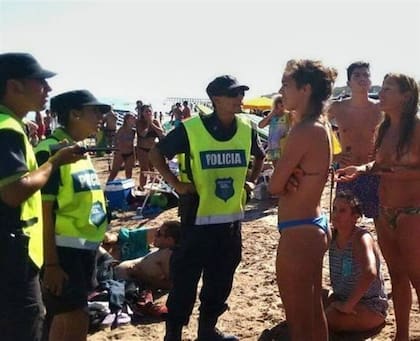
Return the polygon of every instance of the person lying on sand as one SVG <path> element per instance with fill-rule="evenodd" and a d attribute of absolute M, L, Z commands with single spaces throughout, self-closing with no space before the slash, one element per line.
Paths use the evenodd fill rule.
<path fill-rule="evenodd" d="M 118 262 L 130 260 L 147 255 L 150 251 L 150 245 L 153 244 L 157 227 L 149 227 L 143 226 L 139 228 L 134 228 L 120 227 L 116 232 L 115 230 L 106 232 L 102 244 L 104 251 L 107 252 Z"/>
<path fill-rule="evenodd" d="M 133 280 L 151 288 L 168 289 L 171 287 L 171 283 L 169 279 L 169 265 L 172 249 L 178 243 L 180 235 L 180 224 L 176 221 L 166 221 L 158 229 L 153 229 L 154 233 L 154 239 L 153 244 L 157 249 L 149 253 L 142 257 L 122 262 L 114 268 L 116 279 Z"/>

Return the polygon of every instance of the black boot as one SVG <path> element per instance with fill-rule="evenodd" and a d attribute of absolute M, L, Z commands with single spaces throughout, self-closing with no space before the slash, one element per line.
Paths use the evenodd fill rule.
<path fill-rule="evenodd" d="M 198 337 L 196 341 L 239 341 L 239 338 L 233 335 L 227 335 L 220 331 L 216 328 L 217 318 L 209 318 L 205 319 L 200 317 L 199 322 L 198 333 Z"/>
<path fill-rule="evenodd" d="M 166 322 L 166 331 L 164 339 L 164 341 L 182 341 L 182 331 L 183 325 L 181 324 L 175 324 L 170 322 Z"/>

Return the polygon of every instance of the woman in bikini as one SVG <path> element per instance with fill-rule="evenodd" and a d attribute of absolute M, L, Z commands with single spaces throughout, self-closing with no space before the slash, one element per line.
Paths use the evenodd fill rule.
<path fill-rule="evenodd" d="M 337 193 L 333 205 L 333 209 L 331 218 L 333 226 L 332 240 L 329 250 L 329 261 L 331 285 L 333 290 L 327 301 L 326 312 L 329 329 L 336 332 L 347 331 L 356 331 L 360 332 L 379 327 L 384 323 L 388 306 L 387 299 L 384 289 L 384 284 L 380 268 L 380 256 L 379 251 L 371 234 L 363 228 L 356 225 L 362 214 L 361 204 L 351 191 L 342 191 Z"/>
<path fill-rule="evenodd" d="M 113 160 L 112 168 L 108 178 L 107 182 L 112 181 L 117 175 L 120 169 L 122 164 L 124 164 L 125 174 L 126 178 L 129 179 L 132 177 L 132 170 L 134 166 L 134 148 L 135 126 L 135 117 L 133 113 L 128 113 L 124 116 L 123 125 L 118 130 L 115 139 L 115 145 L 118 150 L 115 152 Z"/>
<path fill-rule="evenodd" d="M 279 240 L 276 264 L 277 280 L 292 340 L 328 340 L 327 324 L 321 298 L 322 263 L 330 235 L 327 218 L 321 213 L 320 198 L 326 182 L 331 161 L 331 140 L 326 118 L 323 114 L 324 102 L 330 97 L 334 81 L 337 74 L 335 70 L 323 66 L 321 62 L 308 60 L 292 60 L 287 63 L 282 80 L 281 92 L 285 110 L 295 110 L 295 124 L 290 132 L 282 155 L 277 163 L 269 184 L 269 190 L 272 194 L 279 195 L 278 220 L 278 227 L 281 235 Z M 296 190 L 290 192 L 286 189 L 289 179 L 297 168 L 304 174 Z"/>
<path fill-rule="evenodd" d="M 374 172 L 380 175 L 379 195 L 380 205 L 380 215 L 376 226 L 380 248 L 388 266 L 392 285 L 392 292 L 396 321 L 396 332 L 395 341 L 409 340 L 409 319 L 412 300 L 410 283 L 415 288 L 418 298 L 420 294 L 420 249 L 418 243 L 420 239 L 420 120 L 417 115 L 419 91 L 416 81 L 412 78 L 402 74 L 387 74 L 384 79 L 382 88 L 379 94 L 380 108 L 385 112 L 385 118 L 378 131 L 375 148 L 376 152 L 375 161 L 362 166 L 350 166 L 337 171 L 337 181 L 349 181 L 366 172 Z"/>
<path fill-rule="evenodd" d="M 146 178 L 143 172 L 147 171 L 151 171 L 153 167 L 148 158 L 148 154 L 151 149 L 156 143 L 156 138 L 160 139 L 164 136 L 164 132 L 161 126 L 159 121 L 153 118 L 153 111 L 151 105 L 142 105 L 140 111 L 139 118 L 136 123 L 137 137 L 137 147 L 138 157 L 140 168 L 139 187 L 141 191 L 146 183 Z"/>

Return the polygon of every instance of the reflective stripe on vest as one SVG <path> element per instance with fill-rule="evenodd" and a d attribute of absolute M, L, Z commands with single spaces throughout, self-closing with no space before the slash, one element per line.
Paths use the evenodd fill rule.
<path fill-rule="evenodd" d="M 195 117 L 183 122 L 187 133 L 190 149 L 190 163 L 195 187 L 200 198 L 196 216 L 195 225 L 201 225 L 227 223 L 242 219 L 244 207 L 242 201 L 251 148 L 251 123 L 247 120 L 236 117 L 237 129 L 233 137 L 226 141 L 217 141 L 206 129 L 200 117 Z"/>
<path fill-rule="evenodd" d="M 240 220 L 244 218 L 244 212 L 239 212 L 241 213 L 226 215 L 221 215 L 201 216 L 197 216 L 195 222 L 196 225 L 201 225 L 220 224 Z"/>
<path fill-rule="evenodd" d="M 74 248 L 78 249 L 91 250 L 95 250 L 99 247 L 100 243 L 101 242 L 92 242 L 87 240 L 83 238 L 72 237 L 56 235 L 55 239 L 56 241 L 56 246 Z"/>

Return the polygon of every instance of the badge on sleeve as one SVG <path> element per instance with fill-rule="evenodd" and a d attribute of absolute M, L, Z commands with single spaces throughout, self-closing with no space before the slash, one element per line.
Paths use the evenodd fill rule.
<path fill-rule="evenodd" d="M 96 201 L 96 202 L 92 204 L 90 215 L 90 222 L 98 228 L 102 225 L 106 218 L 106 213 L 101 202 L 100 201 Z"/>

